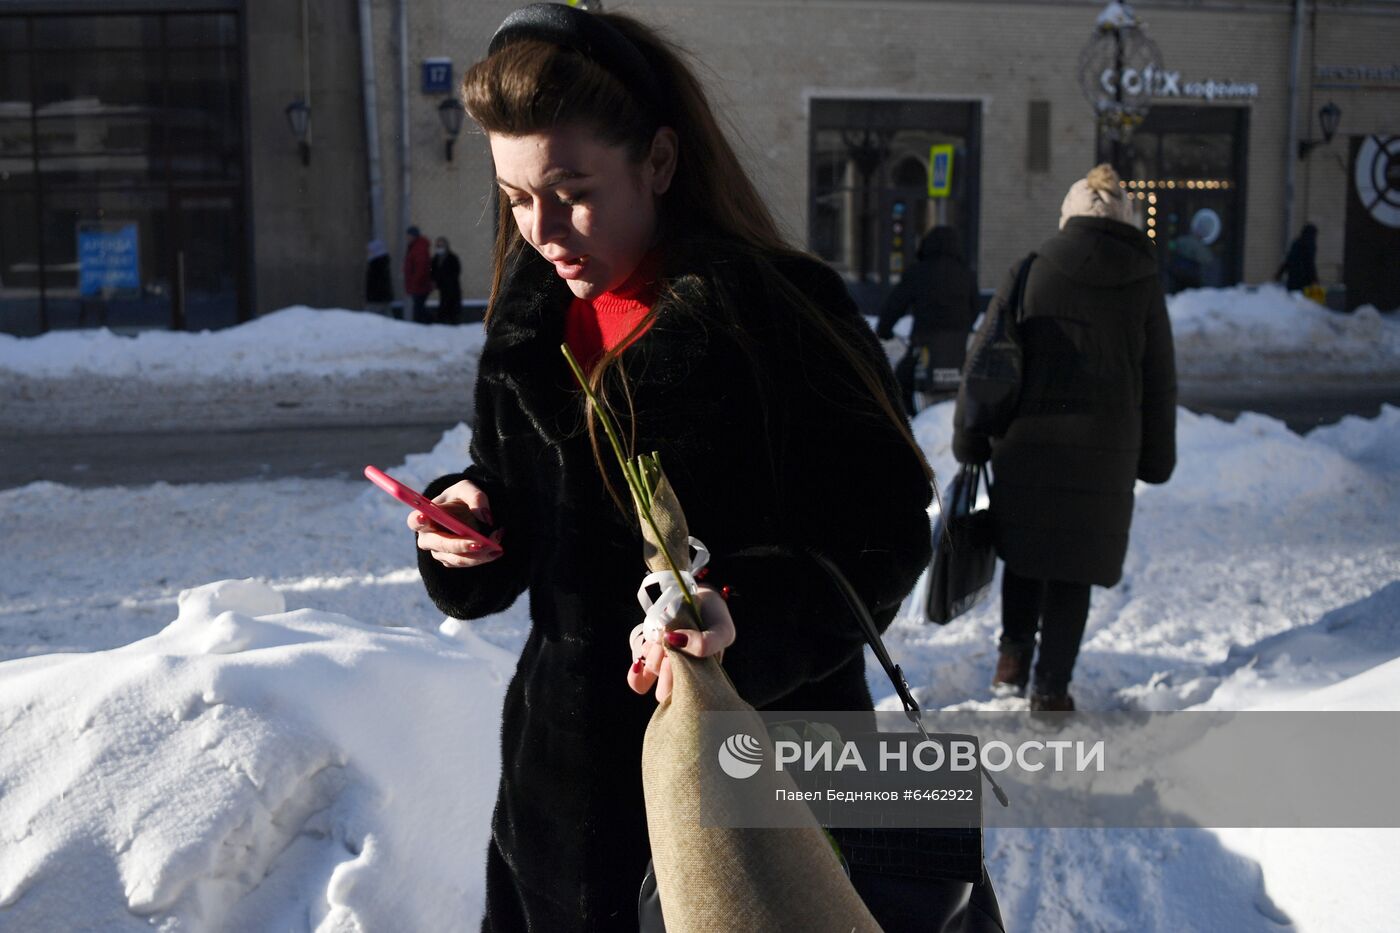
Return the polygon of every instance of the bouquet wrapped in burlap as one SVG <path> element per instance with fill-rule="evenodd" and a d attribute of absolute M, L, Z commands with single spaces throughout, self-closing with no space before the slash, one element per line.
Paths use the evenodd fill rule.
<path fill-rule="evenodd" d="M 876 931 L 880 928 L 851 884 L 827 834 L 815 820 L 799 828 L 728 828 L 716 825 L 718 813 L 702 819 L 701 787 L 723 787 L 716 749 L 707 748 L 700 717 L 704 712 L 751 713 L 750 735 L 760 738 L 767 760 L 773 760 L 764 722 L 738 694 L 716 657 L 700 658 L 666 647 L 674 681 L 669 697 L 659 702 L 646 731 L 642 753 L 644 795 L 653 863 L 667 933 L 716 933 L 720 931 Z M 598 411 L 629 484 L 644 539 L 643 558 L 648 570 L 672 575 L 684 592 L 671 628 L 704 629 L 690 578 L 690 539 L 685 514 L 654 454 L 628 462 L 605 411 Z M 797 785 L 783 772 L 765 768 L 746 781 L 747 791 L 757 789 L 771 800 L 780 789 L 795 793 Z M 564 352 L 591 401 L 598 404 L 567 348 Z M 711 793 L 703 804 L 722 808 Z"/>

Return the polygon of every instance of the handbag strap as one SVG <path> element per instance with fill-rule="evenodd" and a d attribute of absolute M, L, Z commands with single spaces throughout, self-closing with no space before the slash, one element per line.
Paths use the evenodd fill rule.
<path fill-rule="evenodd" d="M 884 643 L 878 628 L 863 600 L 837 565 L 827 557 L 810 549 L 809 554 L 816 563 L 825 570 L 849 607 L 870 647 L 895 689 L 904 707 L 905 713 L 926 741 L 932 741 L 922 722 L 921 710 L 908 685 L 901 667 L 893 662 Z M 979 761 L 979 769 L 992 788 L 997 799 L 1003 807 L 1009 806 L 1009 798 Z"/>
<path fill-rule="evenodd" d="M 959 472 L 966 475 L 966 480 L 958 486 L 958 497 L 966 508 L 958 508 L 959 503 L 953 503 L 953 515 L 970 513 L 975 509 L 981 485 L 984 466 L 980 463 L 960 464 Z"/>
<path fill-rule="evenodd" d="M 1024 259 L 1019 269 L 1010 305 L 1010 320 L 1015 323 L 1019 323 L 1023 319 L 1024 305 L 1024 295 L 1031 266 L 1037 256 L 1036 252 L 1031 252 Z"/>

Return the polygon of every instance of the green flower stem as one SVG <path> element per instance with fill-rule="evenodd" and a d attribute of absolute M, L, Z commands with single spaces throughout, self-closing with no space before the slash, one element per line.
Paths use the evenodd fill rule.
<path fill-rule="evenodd" d="M 597 413 L 642 517 L 652 529 L 655 539 L 683 597 L 684 603 L 690 611 L 698 631 L 700 627 L 700 612 L 660 531 L 651 510 L 651 492 L 646 483 L 649 474 L 654 482 L 660 473 L 659 462 L 653 454 L 650 462 L 644 457 L 638 456 L 635 464 L 629 463 L 624 453 L 614 424 L 610 415 L 602 405 L 590 387 L 583 371 L 567 344 L 561 344 L 561 350 L 577 381 Z"/>

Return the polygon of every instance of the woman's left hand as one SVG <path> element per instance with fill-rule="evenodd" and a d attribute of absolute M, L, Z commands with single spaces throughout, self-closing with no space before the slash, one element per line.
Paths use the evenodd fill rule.
<path fill-rule="evenodd" d="M 705 630 L 681 629 L 668 631 L 665 644 L 643 641 L 643 625 L 635 626 L 630 637 L 632 664 L 627 676 L 628 685 L 638 694 L 644 694 L 655 685 L 657 702 L 664 702 L 672 691 L 672 672 L 666 649 L 682 651 L 697 658 L 719 655 L 735 641 L 735 627 L 726 603 L 717 590 L 701 585 L 696 596 Z"/>

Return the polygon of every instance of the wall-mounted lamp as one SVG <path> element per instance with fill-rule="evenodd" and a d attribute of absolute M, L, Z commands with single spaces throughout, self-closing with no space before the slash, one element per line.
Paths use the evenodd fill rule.
<path fill-rule="evenodd" d="M 1329 144 L 1334 137 L 1340 121 L 1341 109 L 1334 103 L 1330 101 L 1317 112 L 1322 133 L 1322 140 L 1300 140 L 1298 146 L 1298 159 L 1305 159 L 1316 146 Z"/>
<path fill-rule="evenodd" d="M 447 161 L 452 161 L 454 144 L 461 130 L 465 113 L 462 103 L 455 98 L 446 98 L 437 107 L 438 115 L 446 134 L 446 143 L 445 152 Z"/>
<path fill-rule="evenodd" d="M 310 108 L 304 101 L 296 100 L 289 104 L 284 111 L 291 131 L 298 143 L 301 159 L 303 166 L 309 166 L 310 156 L 310 144 L 308 139 L 311 113 Z"/>

